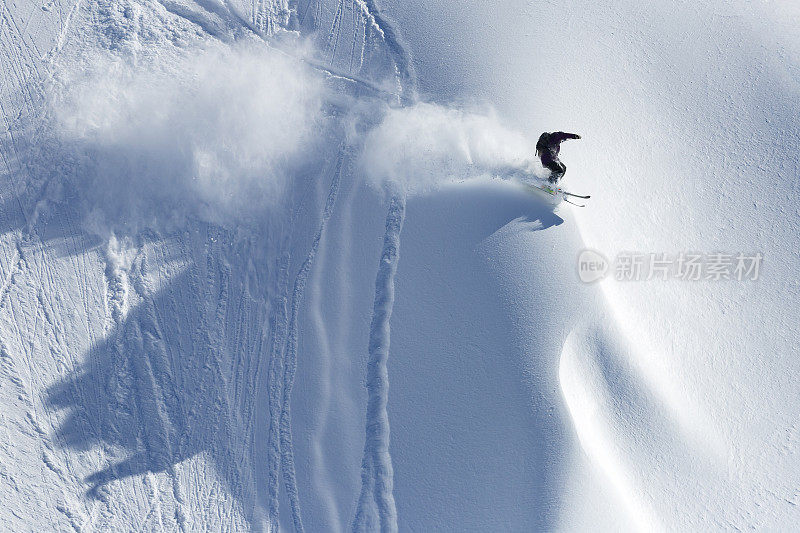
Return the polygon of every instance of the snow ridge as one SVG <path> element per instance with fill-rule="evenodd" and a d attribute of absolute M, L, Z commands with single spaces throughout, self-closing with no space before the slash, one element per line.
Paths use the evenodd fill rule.
<path fill-rule="evenodd" d="M 296 480 L 291 423 L 291 395 L 297 366 L 298 322 L 299 309 L 303 299 L 309 273 L 327 223 L 331 216 L 337 199 L 341 177 L 343 162 L 347 155 L 342 151 L 337 161 L 321 220 L 310 249 L 296 277 L 293 290 L 284 362 L 283 395 L 280 419 L 280 441 L 283 476 L 291 509 L 295 531 L 304 532 Z"/>
<path fill-rule="evenodd" d="M 391 201 L 386 220 L 386 227 L 382 254 L 376 280 L 376 289 L 369 341 L 369 360 L 367 366 L 367 385 L 368 395 L 365 445 L 362 466 L 362 486 L 353 527 L 354 532 L 368 530 L 367 509 L 370 492 L 378 509 L 381 531 L 394 532 L 398 530 L 396 506 L 393 495 L 393 471 L 389 447 L 390 430 L 387 409 L 389 387 L 387 365 L 390 342 L 390 322 L 394 301 L 394 282 L 399 256 L 400 235 L 405 215 L 405 197 L 395 196 Z"/>

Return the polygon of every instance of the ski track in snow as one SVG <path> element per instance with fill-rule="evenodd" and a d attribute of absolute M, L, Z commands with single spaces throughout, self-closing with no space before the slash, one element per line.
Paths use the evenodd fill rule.
<path fill-rule="evenodd" d="M 23 167 L 13 132 L 21 120 L 6 113 L 10 105 L 4 93 L 0 98 L 3 125 L 2 162 L 9 180 L 27 179 L 9 186 L 29 235 L 17 234 L 16 253 L 4 258 L 5 273 L 0 289 L 0 312 L 8 308 L 23 355 L 18 360 L 0 337 L 0 370 L 18 389 L 46 465 L 60 481 L 53 493 L 77 494 L 88 486 L 88 498 L 47 496 L 74 529 L 123 529 L 137 523 L 142 529 L 193 531 L 208 526 L 233 530 L 258 527 L 258 506 L 265 508 L 268 532 L 280 529 L 280 486 L 283 481 L 295 531 L 305 531 L 292 434 L 292 392 L 298 364 L 299 323 L 308 279 L 335 207 L 341 180 L 355 172 L 350 147 L 340 146 L 336 161 L 327 168 L 330 184 L 320 220 L 292 284 L 291 229 L 266 252 L 249 257 L 246 267 L 228 262 L 238 255 L 221 245 L 235 240 L 223 230 L 203 225 L 200 238 L 187 229 L 176 246 L 160 235 L 143 233 L 121 248 L 94 252 L 76 218 L 63 217 L 60 230 L 65 234 L 69 281 L 51 265 L 42 233 L 55 218 L 47 182 L 36 181 Z M 226 42 L 250 29 L 268 40 L 295 20 L 300 26 L 323 27 L 324 70 L 385 96 L 385 92 L 366 70 L 385 63 L 371 39 L 384 43 L 391 70 L 379 74 L 395 81 L 398 100 L 408 104 L 416 99 L 416 79 L 411 56 L 392 22 L 385 17 L 374 0 L 339 0 L 329 25 L 323 23 L 322 2 L 253 1 L 248 21 L 229 3 L 158 0 L 165 11 Z M 388 362 L 395 281 L 406 200 L 398 195 L 390 199 L 375 286 L 366 370 L 367 399 L 360 490 L 352 523 L 354 532 L 379 528 L 390 533 L 399 530 L 390 443 Z M 38 84 L 22 80 L 40 76 L 23 38 L 8 37 L 8 27 L 22 35 L 5 3 L 1 9 L 3 55 L 14 60 L 3 67 L 3 79 L 15 79 L 26 116 L 35 116 L 42 97 Z M 40 336 L 45 336 L 64 380 L 57 392 L 57 408 L 73 410 L 62 418 L 77 420 L 77 435 L 70 434 L 63 419 L 39 420 L 38 390 L 47 388 L 34 379 Z M 67 44 L 69 24 L 86 10 L 92 18 L 119 16 L 113 3 L 76 1 L 70 9 L 47 58 L 51 63 Z M 70 327 L 58 310 L 62 298 L 75 298 L 71 306 L 86 315 L 80 326 L 88 345 L 82 358 L 70 343 Z M 107 321 L 100 332 L 92 320 L 91 295 L 98 268 L 89 262 L 99 257 Z M 186 269 L 173 278 L 159 271 L 172 245 L 183 259 Z M 235 285 L 242 272 L 261 279 L 268 288 L 251 296 Z M 37 297 L 30 304 L 12 302 L 20 278 Z M 249 462 L 267 462 L 264 480 Z M 199 464 L 211 460 L 219 480 Z M 81 445 L 93 451 L 74 460 Z M 238 502 L 218 504 L 228 493 Z M 73 280 L 77 289 L 65 292 L 64 286 Z M 202 431 L 210 419 L 216 427 Z M 351 47 L 342 42 L 350 32 Z"/>
<path fill-rule="evenodd" d="M 394 532 L 398 530 L 397 510 L 393 492 L 393 470 L 389 448 L 390 434 L 387 408 L 389 387 L 387 366 L 390 340 L 390 322 L 394 300 L 394 280 L 399 259 L 400 236 L 405 213 L 405 197 L 399 194 L 392 197 L 386 219 L 384 241 L 376 279 L 372 321 L 370 326 L 366 383 L 368 393 L 364 450 L 361 475 L 362 483 L 353 521 L 353 531 L 365 531 L 370 529 L 370 498 L 377 508 L 381 531 Z M 412 103 L 416 98 L 416 76 L 410 54 L 399 36 L 394 24 L 383 15 L 375 0 L 359 0 L 360 5 L 388 48 L 393 63 L 399 98 L 406 103 Z"/>
<path fill-rule="evenodd" d="M 344 161 L 349 162 L 351 156 L 341 147 L 340 154 L 334 169 L 330 187 L 319 226 L 307 256 L 296 277 L 292 294 L 291 312 L 289 320 L 289 332 L 285 352 L 282 407 L 280 418 L 280 437 L 282 452 L 282 468 L 288 497 L 290 502 L 295 530 L 304 531 L 302 521 L 295 469 L 291 424 L 291 396 L 297 364 L 298 330 L 299 311 L 302 303 L 309 274 L 327 223 L 333 212 L 339 189 Z"/>
<path fill-rule="evenodd" d="M 74 530 L 97 526 L 116 515 L 123 520 L 130 512 L 124 500 L 111 497 L 115 490 L 105 484 L 111 480 L 136 474 L 136 465 L 128 460 L 116 464 L 113 450 L 105 449 L 109 462 L 87 478 L 99 500 L 91 499 L 88 507 L 67 495 L 81 492 L 66 486 L 83 469 L 66 454 L 71 445 L 56 431 L 55 443 L 62 452 L 50 445 L 49 432 L 40 426 L 38 412 L 44 412 L 37 406 L 39 393 L 30 387 L 43 388 L 34 377 L 34 351 L 39 352 L 39 337 L 52 338 L 50 351 L 65 370 L 75 373 L 80 365 L 66 337 L 68 327 L 58 309 L 63 294 L 60 278 L 43 252 L 48 242 L 38 236 L 51 217 L 48 204 L 43 198 L 48 185 L 38 186 L 35 179 L 20 162 L 19 145 L 13 131 L 35 115 L 41 99 L 37 58 L 26 56 L 23 47 L 28 41 L 24 29 L 17 25 L 8 5 L 4 3 L 0 12 L 0 38 L 4 52 L 3 79 L 12 81 L 22 104 L 21 112 L 12 117 L 7 114 L 9 93 L 0 94 L 3 130 L 1 153 L 4 172 L 8 179 L 27 178 L 27 185 L 22 189 L 15 180 L 5 190 L 15 199 L 26 235 L 17 233 L 14 259 L 2 286 L 0 309 L 4 309 L 23 267 L 32 264 L 34 274 L 27 287 L 36 292 L 33 309 L 29 304 L 12 302 L 9 308 L 18 339 L 17 345 L 23 348 L 22 365 L 29 377 L 10 378 L 28 390 L 27 419 L 32 423 L 40 444 L 43 461 L 65 485 L 53 487 L 52 491 L 63 493 L 68 501 L 56 504 L 56 509 L 66 516 Z M 158 476 L 148 473 L 142 478 L 147 494 L 146 513 L 140 525 L 171 529 L 170 523 L 185 531 L 182 490 L 172 460 L 183 456 L 173 450 L 171 432 L 185 429 L 177 406 L 159 325 L 143 276 L 108 265 L 106 271 L 109 294 L 108 304 L 113 320 L 113 349 L 117 362 L 110 376 L 117 380 L 131 370 L 134 377 L 134 403 L 143 433 L 141 453 L 147 454 L 151 465 L 162 465 L 171 482 L 172 499 L 177 506 L 173 514 L 177 523 L 169 519 Z M 76 310 L 83 308 L 86 318 L 85 339 L 94 345 L 96 332 L 90 321 L 87 254 L 67 254 L 80 302 L 73 301 L 71 307 Z M 89 417 L 79 436 L 87 441 L 99 440 L 104 431 L 121 432 L 113 410 L 100 428 Z M 85 249 L 78 227 L 69 216 L 62 220 L 69 250 Z M 52 59 L 62 46 L 69 22 L 80 4 L 75 3 L 60 28 L 57 44 L 48 56 Z M 83 390 L 77 387 L 71 395 L 82 410 L 103 400 L 85 396 Z M 135 311 L 134 320 L 128 320 L 129 296 L 135 296 L 141 312 Z M 17 364 L 3 344 L 3 360 L 10 373 Z M 44 495 L 48 501 L 59 502 L 60 498 L 52 494 Z M 25 205 L 34 205 L 33 217 L 28 217 Z M 109 512 L 96 513 L 103 500 Z M 3 209 L 3 218 L 8 219 L 13 210 Z M 8 29 L 17 31 L 9 39 Z M 38 189 L 32 200 L 29 191 Z M 47 420 L 48 425 L 56 425 L 56 420 Z M 20 305 L 24 316 L 17 317 Z"/>
<path fill-rule="evenodd" d="M 378 509 L 381 530 L 387 532 L 398 531 L 397 512 L 393 494 L 393 474 L 391 458 L 389 451 L 389 422 L 387 410 L 389 385 L 387 367 L 390 343 L 390 322 L 394 300 L 394 280 L 399 259 L 400 235 L 405 214 L 405 199 L 399 196 L 392 198 L 386 220 L 386 228 L 383 247 L 377 275 L 373 315 L 369 338 L 369 359 L 367 365 L 367 381 L 368 399 L 366 421 L 366 435 L 362 468 L 362 488 L 356 512 L 353 531 L 367 531 L 368 500 L 373 497 Z"/>
<path fill-rule="evenodd" d="M 380 32 L 392 55 L 399 78 L 398 82 L 405 102 L 412 103 L 417 97 L 417 80 L 410 52 L 400 36 L 393 22 L 384 16 L 375 0 L 361 0 L 366 11 L 372 19 Z"/>
<path fill-rule="evenodd" d="M 143 431 L 142 438 L 143 448 L 139 451 L 146 457 L 151 469 L 163 470 L 167 475 L 171 499 L 175 506 L 173 515 L 181 532 L 186 530 L 184 499 L 173 460 L 181 454 L 175 446 L 179 443 L 175 433 L 183 431 L 186 426 L 185 415 L 173 381 L 173 371 L 169 362 L 167 349 L 162 341 L 163 335 L 144 273 L 148 261 L 145 249 L 138 249 L 130 267 L 120 265 L 114 251 L 108 251 L 106 271 L 109 295 L 108 302 L 113 322 L 113 351 L 117 369 L 114 373 L 124 373 L 129 364 L 133 372 L 134 394 L 133 402 Z M 100 495 L 108 490 L 104 487 L 109 480 L 134 474 L 137 467 L 130 457 L 91 475 L 86 479 L 93 484 L 89 494 Z M 161 484 L 156 476 L 148 476 L 153 489 L 148 515 L 164 524 L 163 508 L 164 503 L 159 493 Z M 113 415 L 108 421 L 111 432 L 118 433 Z M 131 313 L 131 299 L 135 299 L 136 309 Z"/>
<path fill-rule="evenodd" d="M 268 507 L 269 531 L 275 531 L 278 527 L 278 497 L 280 470 L 280 417 L 282 378 L 284 363 L 283 359 L 288 325 L 287 311 L 289 254 L 284 252 L 278 260 L 277 269 L 279 273 L 278 284 L 278 295 L 273 307 L 270 329 L 271 348 L 269 360 L 268 378 L 269 410 L 268 473 Z"/>
<path fill-rule="evenodd" d="M 109 376 L 117 380 L 132 370 L 138 427 L 143 429 L 141 451 L 156 469 L 164 468 L 171 481 L 172 499 L 177 506 L 173 514 L 177 524 L 166 517 L 167 509 L 161 493 L 163 485 L 156 474 L 148 473 L 142 479 L 148 495 L 147 511 L 140 525 L 171 529 L 170 522 L 185 531 L 184 495 L 172 460 L 184 458 L 183 452 L 174 450 L 172 433 L 186 430 L 180 405 L 176 404 L 171 367 L 161 340 L 162 334 L 153 304 L 153 299 L 140 272 L 146 259 L 142 256 L 137 270 L 121 269 L 108 264 L 105 270 L 109 292 L 108 307 L 113 320 L 112 328 L 113 350 L 117 362 Z M 4 307 L 23 266 L 27 265 L 25 248 L 29 248 L 35 276 L 30 282 L 37 295 L 34 301 L 38 309 L 28 310 L 23 302 L 24 320 L 14 318 L 13 323 L 19 337 L 19 345 L 25 349 L 24 364 L 32 377 L 32 352 L 38 349 L 38 338 L 45 335 L 55 340 L 51 351 L 70 372 L 75 373 L 80 364 L 76 361 L 66 339 L 66 325 L 60 322 L 61 313 L 55 310 L 62 292 L 57 284 L 57 277 L 42 251 L 48 243 L 38 236 L 39 228 L 50 222 L 49 204 L 42 197 L 47 186 L 46 182 L 34 200 L 25 203 L 35 205 L 33 218 L 29 220 L 23 202 L 28 191 L 15 185 L 6 188 L 16 200 L 28 236 L 19 236 L 11 269 L 4 279 L 0 309 Z M 110 496 L 116 491 L 106 484 L 111 481 L 138 474 L 136 463 L 126 459 L 116 463 L 113 450 L 106 449 L 109 462 L 86 479 L 92 486 L 90 493 L 101 499 L 91 499 L 89 514 L 71 509 L 81 505 L 77 500 L 57 505 L 57 509 L 67 516 L 74 530 L 98 525 L 99 516 L 95 511 L 102 502 L 111 510 L 126 501 Z M 20 165 L 14 168 L 13 164 L 20 160 L 17 140 L 13 132 L 24 118 L 36 112 L 38 81 L 22 80 L 21 68 L 13 71 L 4 70 L 4 77 L 15 79 L 25 103 L 24 111 L 11 120 L 7 117 L 5 102 L 0 98 L 3 114 L 4 135 L 2 151 L 4 171 L 10 180 L 25 175 L 26 169 Z M 86 275 L 90 270 L 85 253 L 67 255 L 76 279 L 81 303 L 71 306 L 76 310 L 83 306 L 86 316 L 86 340 L 95 343 L 95 331 L 90 323 L 89 302 Z M 67 454 L 52 450 L 47 431 L 39 429 L 45 462 L 59 477 L 80 475 Z M 113 409 L 101 429 L 86 418 L 91 435 L 82 433 L 79 438 L 91 441 L 131 429 L 119 429 Z M 69 249 L 77 251 L 86 248 L 75 236 L 81 232 L 68 216 L 63 224 Z M 211 347 L 227 295 L 227 280 L 223 282 L 220 289 L 220 305 L 213 328 L 201 326 Z M 75 405 L 88 406 L 103 400 L 84 397 L 80 388 L 76 388 Z M 28 419 L 38 426 L 35 401 L 38 393 L 32 392 Z M 72 446 L 56 433 L 56 444 L 64 451 Z M 103 513 L 106 520 L 117 514 L 123 520 L 130 510 L 118 508 L 121 513 Z M 215 358 L 210 364 L 220 377 L 219 361 Z M 130 315 L 130 297 L 135 298 L 137 310 Z M 11 17 L 3 3 L 2 18 L 6 23 Z M 62 26 L 59 47 L 68 28 Z M 11 37 L 12 44 L 19 45 L 24 40 Z M 186 433 L 178 445 L 182 449 L 186 444 Z M 4 57 L 19 58 L 22 54 L 8 53 Z M 17 315 L 17 303 L 11 306 L 10 313 Z M 63 494 L 76 493 L 74 489 L 63 488 Z M 3 37 L 11 24 L 2 24 Z M 4 219 L 9 217 L 9 210 L 3 210 Z M 36 65 L 33 60 L 19 64 Z M 240 489 L 233 487 L 233 493 L 241 493 Z M 77 3 L 70 12 L 70 17 L 77 8 Z M 63 461 L 66 470 L 57 465 Z M 19 379 L 20 384 L 32 381 Z M 29 175 L 29 183 L 36 183 Z M 26 324 L 26 332 L 19 328 Z"/>
<path fill-rule="evenodd" d="M 320 381 L 318 394 L 319 398 L 315 404 L 312 426 L 316 428 L 316 433 L 311 450 L 311 462 L 317 474 L 312 478 L 313 489 L 324 503 L 330 514 L 328 518 L 329 523 L 339 526 L 340 518 L 334 498 L 323 444 L 330 419 L 332 384 L 332 341 L 330 337 L 330 325 L 326 318 L 323 307 L 322 288 L 323 273 L 329 270 L 328 256 L 330 253 L 327 239 L 323 238 L 320 242 L 315 263 L 317 267 L 310 281 L 310 291 L 311 295 L 307 312 L 314 337 L 317 339 L 319 359 L 315 365 L 316 369 L 323 377 Z"/>
<path fill-rule="evenodd" d="M 172 47 L 182 53 L 197 43 L 232 42 L 257 37 L 283 53 L 305 37 L 314 42 L 318 54 L 301 60 L 351 88 L 354 94 L 413 103 L 418 86 L 412 56 L 395 25 L 383 15 L 375 0 L 247 0 L 243 16 L 234 0 L 161 0 L 157 2 L 93 0 L 31 2 L 22 0 L 0 3 L 0 390 L 2 442 L 0 449 L 0 495 L 9 503 L 0 520 L 5 529 L 236 531 L 261 527 L 263 511 L 269 532 L 281 529 L 282 485 L 295 531 L 321 528 L 314 511 L 328 504 L 327 529 L 337 529 L 342 514 L 354 531 L 399 529 L 393 472 L 390 444 L 388 357 L 405 198 L 390 198 L 375 286 L 367 351 L 363 457 L 350 466 L 361 482 L 359 494 L 345 492 L 356 507 L 338 506 L 339 472 L 328 455 L 340 450 L 323 440 L 345 410 L 332 399 L 333 374 L 353 345 L 345 342 L 347 318 L 332 319 L 315 282 L 350 281 L 345 258 L 359 244 L 325 239 L 343 179 L 353 181 L 355 151 L 344 145 L 308 180 L 329 184 L 317 225 L 295 229 L 297 206 L 267 230 L 229 229 L 193 220 L 169 235 L 143 229 L 121 244 L 90 234 L 71 202 L 80 195 L 61 174 L 71 170 L 36 158 L 53 147 L 55 160 L 65 154 L 47 143 L 41 120 L 47 78 L 63 54 L 82 54 L 95 46 L 123 61 L 139 61 Z M 768 419 L 792 415 L 763 402 L 763 412 L 745 410 L 730 430 L 746 428 L 751 416 L 773 433 L 757 457 L 743 457 L 762 435 L 743 435 L 755 441 L 732 447 L 734 468 L 724 469 L 693 448 L 674 424 L 673 411 L 691 411 L 697 397 L 667 407 L 626 362 L 643 354 L 627 354 L 614 339 L 573 330 L 561 352 L 560 385 L 579 440 L 604 489 L 612 488 L 640 528 L 738 529 L 779 524 L 770 512 L 797 513 L 797 491 L 792 488 L 799 427 Z M 296 462 L 291 399 L 298 368 L 303 368 L 301 318 L 308 298 L 311 335 L 316 335 L 321 386 L 312 422 L 300 421 L 313 458 Z M 309 280 L 329 252 L 336 255 L 332 277 Z M 645 48 L 632 63 L 658 64 L 658 49 Z M 769 463 L 777 461 L 789 474 L 772 484 Z M 735 403 L 747 386 L 737 383 L 729 399 Z M 737 109 L 734 91 L 725 98 L 725 108 Z M 351 287 L 338 286 L 332 299 L 345 297 Z M 763 229 L 765 247 L 779 235 Z M 300 499 L 306 489 L 325 503 Z M 600 39 L 598 49 L 614 50 L 611 40 Z M 735 300 L 720 301 L 736 316 Z M 778 60 L 791 64 L 788 46 Z M 324 467 L 308 476 L 308 463 Z M 757 481 L 729 478 L 753 474 Z M 714 433 L 698 423 L 696 433 Z M 734 124 L 748 126 L 745 113 Z M 709 499 L 709 485 L 721 496 Z"/>
<path fill-rule="evenodd" d="M 279 482 L 281 472 L 292 515 L 293 525 L 296 531 L 304 531 L 299 494 L 297 486 L 291 425 L 291 397 L 297 365 L 298 325 L 300 309 L 302 304 L 308 277 L 328 221 L 333 214 L 342 174 L 352 157 L 347 149 L 341 146 L 335 161 L 330 170 L 330 185 L 319 224 L 305 259 L 296 274 L 290 299 L 288 294 L 290 257 L 288 253 L 281 256 L 279 265 L 278 296 L 272 315 L 270 331 L 271 347 L 268 375 L 270 424 L 268 451 L 268 512 L 270 530 L 278 530 Z"/>

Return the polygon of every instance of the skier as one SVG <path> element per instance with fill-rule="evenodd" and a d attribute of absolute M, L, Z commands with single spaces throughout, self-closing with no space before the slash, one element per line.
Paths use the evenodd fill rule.
<path fill-rule="evenodd" d="M 550 170 L 551 174 L 548 180 L 551 183 L 555 184 L 562 178 L 566 171 L 566 167 L 558 158 L 561 142 L 570 139 L 581 139 L 580 135 L 558 131 L 552 133 L 546 132 L 542 133 L 537 142 L 536 147 L 536 152 L 544 167 Z"/>

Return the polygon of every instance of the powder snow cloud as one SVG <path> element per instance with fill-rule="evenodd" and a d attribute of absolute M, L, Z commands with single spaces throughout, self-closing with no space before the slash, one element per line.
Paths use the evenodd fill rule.
<path fill-rule="evenodd" d="M 388 109 L 381 123 L 366 135 L 361 165 L 373 185 L 379 188 L 412 195 L 430 192 L 444 183 L 489 175 L 505 175 L 535 171 L 538 167 L 532 160 L 532 143 L 521 134 L 504 127 L 492 112 L 473 112 L 427 103 L 420 103 L 409 107 Z"/>
<path fill-rule="evenodd" d="M 102 210 L 109 221 L 149 222 L 168 213 L 199 216 L 218 223 L 254 216 L 280 203 L 290 177 L 303 163 L 303 156 L 317 142 L 323 95 L 320 79 L 298 61 L 254 45 L 195 52 L 171 62 L 160 60 L 154 65 L 133 65 L 131 61 L 108 56 L 93 59 L 87 73 L 76 78 L 62 79 L 53 99 L 54 120 L 62 142 L 83 155 L 82 178 L 90 182 L 90 205 Z"/>

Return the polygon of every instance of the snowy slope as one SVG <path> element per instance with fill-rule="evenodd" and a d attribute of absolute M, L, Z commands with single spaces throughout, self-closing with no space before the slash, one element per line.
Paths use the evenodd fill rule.
<path fill-rule="evenodd" d="M 797 160 L 797 8 L 737 2 L 645 8 L 634 2 L 575 5 L 511 1 L 502 10 L 481 2 L 386 2 L 386 16 L 374 1 L 84 0 L 73 4 L 17 0 L 0 5 L 0 155 L 0 387 L 3 439 L 0 528 L 8 530 L 445 531 L 791 529 L 798 518 L 797 334 Z M 576 274 L 578 253 L 588 246 L 612 258 L 621 251 L 764 253 L 763 277 L 755 282 L 582 282 Z M 576 130 L 585 137 L 564 146 L 568 187 L 594 196 L 586 209 L 553 206 L 507 179 L 540 171 L 530 160 L 531 142 L 544 129 Z"/>
<path fill-rule="evenodd" d="M 595 406 L 591 417 L 572 416 L 585 450 L 616 484 L 628 507 L 650 524 L 657 522 L 670 529 L 743 528 L 787 529 L 797 520 L 798 448 L 796 376 L 797 316 L 797 178 L 798 10 L 790 3 L 753 4 L 744 2 L 643 6 L 634 2 L 599 3 L 578 8 L 570 3 L 511 2 L 500 11 L 480 2 L 461 5 L 410 2 L 389 4 L 394 18 L 417 29 L 406 34 L 417 62 L 421 89 L 440 101 L 487 99 L 516 127 L 536 130 L 561 128 L 583 134 L 583 140 L 563 146 L 569 187 L 593 192 L 592 206 L 575 214 L 585 244 L 611 258 L 623 251 L 653 252 L 764 253 L 763 275 L 758 282 L 602 283 L 610 310 L 630 348 L 630 361 L 616 361 L 577 336 L 567 343 L 562 359 L 562 387 L 571 409 L 579 403 Z M 633 367 L 621 390 L 617 377 L 596 391 L 588 365 Z M 571 373 L 587 372 L 577 381 Z"/>

